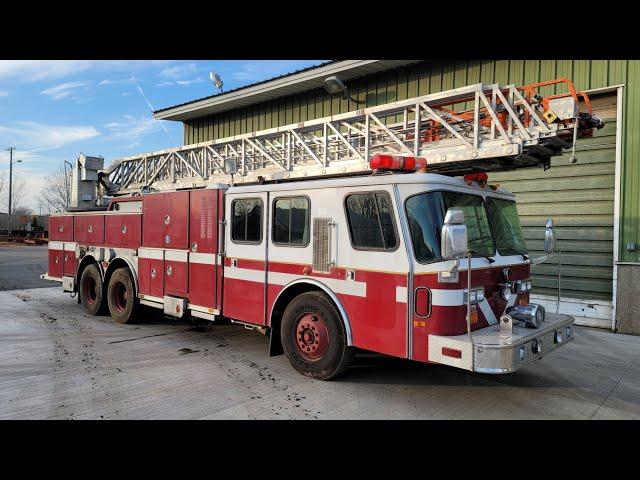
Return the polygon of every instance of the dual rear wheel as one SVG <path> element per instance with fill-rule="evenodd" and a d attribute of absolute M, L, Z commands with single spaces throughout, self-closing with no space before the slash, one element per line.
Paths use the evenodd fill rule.
<path fill-rule="evenodd" d="M 121 324 L 131 323 L 135 317 L 139 302 L 136 295 L 134 280 L 128 268 L 117 268 L 110 276 L 106 290 L 99 269 L 95 263 L 85 268 L 82 273 L 79 286 L 80 301 L 87 312 L 91 315 L 106 313 L 107 308 L 113 320 Z"/>

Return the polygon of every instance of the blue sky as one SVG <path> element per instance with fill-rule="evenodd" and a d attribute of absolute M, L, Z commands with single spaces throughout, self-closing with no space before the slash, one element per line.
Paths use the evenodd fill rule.
<path fill-rule="evenodd" d="M 180 145 L 182 141 L 182 123 L 154 120 L 145 96 L 155 110 L 218 93 L 209 79 L 210 70 L 219 73 L 223 79 L 225 91 L 323 62 L 323 60 L 266 60 L 138 61 L 75 61 L 0 61 L 0 171 L 8 171 L 8 146 L 16 146 L 14 158 L 23 160 L 14 170 L 14 178 L 21 177 L 27 183 L 29 194 L 23 203 L 35 209 L 35 195 L 42 187 L 45 174 L 62 167 L 64 160 L 73 162 L 79 153 L 104 156 L 106 165 L 117 158 Z M 136 82 L 144 93 L 144 97 L 138 89 Z"/>

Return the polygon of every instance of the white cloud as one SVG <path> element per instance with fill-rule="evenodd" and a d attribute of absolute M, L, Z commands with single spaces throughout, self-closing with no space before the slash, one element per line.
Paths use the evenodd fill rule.
<path fill-rule="evenodd" d="M 0 62 L 0 79 L 15 79 L 28 82 L 61 78 L 68 75 L 75 74 L 87 70 L 91 65 L 91 61 L 42 61 L 20 60 L 4 60 Z"/>
<path fill-rule="evenodd" d="M 38 152 L 56 149 L 69 144 L 99 136 L 100 132 L 92 126 L 60 125 L 51 125 L 28 121 L 23 121 L 19 122 L 15 122 L 15 126 L 8 126 L 0 125 L 0 143 L 13 144 L 19 145 L 24 149 L 23 153 L 29 155 L 29 151 L 34 154 Z"/>
<path fill-rule="evenodd" d="M 174 62 L 165 60 L 110 60 L 100 61 L 78 60 L 45 60 L 41 61 L 29 60 L 0 60 L 0 80 L 9 79 L 24 82 L 48 81 L 79 74 L 90 69 L 103 72 L 122 72 L 126 75 L 132 72 L 160 66 L 165 66 Z"/>
<path fill-rule="evenodd" d="M 198 77 L 193 79 L 187 80 L 183 80 L 169 81 L 163 82 L 156 84 L 157 87 L 176 86 L 188 86 L 196 83 L 200 83 L 204 80 L 200 77 Z"/>
<path fill-rule="evenodd" d="M 188 76 L 196 74 L 198 70 L 197 65 L 193 63 L 185 64 L 175 65 L 164 69 L 160 72 L 160 76 L 173 79 L 181 79 Z"/>
<path fill-rule="evenodd" d="M 147 135 L 158 131 L 162 129 L 160 121 L 147 117 L 135 117 L 131 115 L 123 115 L 121 120 L 110 122 L 104 125 L 106 129 L 110 132 L 108 139 L 115 140 L 126 143 L 125 148 L 133 148 L 141 144 L 141 140 Z"/>
<path fill-rule="evenodd" d="M 55 100 L 60 100 L 65 98 L 75 93 L 78 89 L 85 88 L 89 85 L 85 82 L 67 82 L 46 89 L 40 92 L 50 97 Z"/>
<path fill-rule="evenodd" d="M 135 77 L 131 76 L 126 78 L 112 79 L 108 78 L 103 80 L 98 83 L 98 85 L 102 86 L 106 85 L 127 84 L 132 84 L 136 81 Z"/>
<path fill-rule="evenodd" d="M 9 92 L 5 91 L 0 91 L 0 97 L 7 97 L 9 94 Z"/>

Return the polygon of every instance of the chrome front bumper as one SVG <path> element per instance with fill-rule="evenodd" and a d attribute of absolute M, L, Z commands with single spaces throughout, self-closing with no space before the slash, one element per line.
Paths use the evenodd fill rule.
<path fill-rule="evenodd" d="M 472 332 L 472 342 L 467 334 L 456 336 L 444 336 L 430 335 L 429 340 L 429 361 L 450 365 L 480 373 L 497 374 L 511 373 L 532 362 L 539 359 L 573 340 L 574 336 L 573 317 L 557 314 L 547 313 L 545 320 L 540 327 L 536 329 L 526 328 L 514 325 L 512 333 L 508 336 L 501 335 L 499 325 L 494 325 Z M 445 352 L 460 352 L 459 358 L 448 356 Z M 536 352 L 534 346 L 536 341 L 540 346 L 540 351 Z M 561 337 L 558 342 L 557 331 Z"/>

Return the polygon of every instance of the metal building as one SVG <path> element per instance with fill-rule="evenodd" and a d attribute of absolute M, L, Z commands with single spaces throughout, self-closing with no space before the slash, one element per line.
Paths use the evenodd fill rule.
<path fill-rule="evenodd" d="M 570 78 L 578 89 L 589 93 L 596 114 L 607 124 L 591 138 L 579 141 L 576 164 L 569 163 L 569 155 L 553 159 L 551 170 L 527 169 L 512 172 L 490 174 L 490 181 L 498 183 L 517 194 L 526 239 L 532 255 L 542 254 L 544 223 L 550 214 L 556 222 L 560 250 L 561 295 L 560 312 L 576 316 L 577 323 L 640 334 L 640 297 L 635 286 L 640 279 L 640 254 L 637 246 L 640 232 L 640 61 L 612 60 L 509 60 L 470 61 L 347 60 L 330 62 L 255 84 L 156 111 L 154 118 L 184 122 L 184 144 L 192 144 L 323 117 L 481 82 L 522 85 L 562 77 Z M 557 256 L 552 262 L 534 266 L 536 300 L 555 311 L 558 283 Z M 351 95 L 362 104 L 330 96 L 322 86 L 323 79 L 335 74 L 348 85 Z M 552 85 L 544 94 L 556 93 Z"/>

